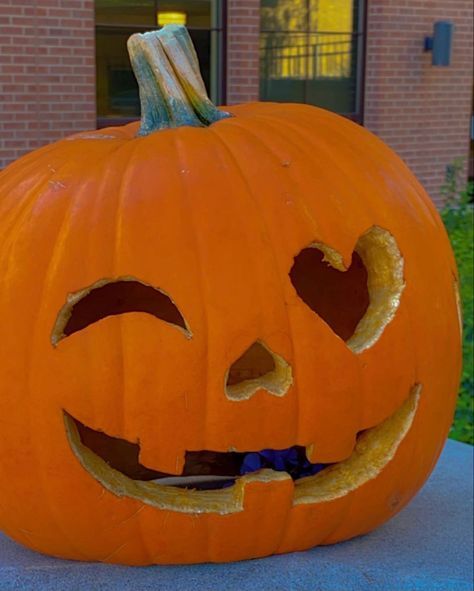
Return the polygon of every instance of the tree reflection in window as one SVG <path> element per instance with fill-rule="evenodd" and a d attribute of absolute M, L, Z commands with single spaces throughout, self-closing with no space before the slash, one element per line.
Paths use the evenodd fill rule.
<path fill-rule="evenodd" d="M 261 0 L 261 98 L 265 100 L 299 102 L 304 102 L 325 107 L 341 113 L 355 115 L 360 111 L 360 66 L 362 58 L 361 0 Z"/>

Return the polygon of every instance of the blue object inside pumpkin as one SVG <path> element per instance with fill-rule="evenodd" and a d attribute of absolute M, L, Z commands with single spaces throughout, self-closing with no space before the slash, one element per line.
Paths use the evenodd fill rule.
<path fill-rule="evenodd" d="M 319 463 L 315 464 L 310 463 L 306 456 L 304 449 L 300 447 L 294 446 L 283 450 L 264 449 L 258 452 L 250 452 L 245 454 L 243 458 L 240 470 L 241 475 L 251 473 L 261 469 L 268 468 L 277 471 L 285 471 L 294 479 L 298 479 L 306 476 L 310 476 L 317 473 L 328 465 Z"/>

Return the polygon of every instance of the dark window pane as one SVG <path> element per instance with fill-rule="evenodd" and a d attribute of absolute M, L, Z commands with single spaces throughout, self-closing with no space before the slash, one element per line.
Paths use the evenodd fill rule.
<path fill-rule="evenodd" d="M 131 68 L 126 45 L 128 37 L 135 31 L 119 29 L 98 28 L 96 36 L 97 86 L 97 108 L 99 117 L 139 117 L 140 109 L 137 84 Z"/>
<path fill-rule="evenodd" d="M 261 63 L 261 100 L 301 102 L 317 105 L 337 112 L 349 114 L 356 113 L 358 106 L 358 91 L 357 68 L 361 44 L 358 29 L 358 0 L 262 0 Z"/>
<path fill-rule="evenodd" d="M 208 94 L 210 94 L 210 61 L 211 39 L 211 34 L 209 30 L 203 29 L 188 29 L 190 35 L 196 50 L 200 66 L 201 75 L 206 86 Z"/>
<path fill-rule="evenodd" d="M 156 26 L 155 4 L 155 0 L 96 0 L 95 4 L 96 20 L 96 24 L 135 25 L 143 25 L 152 27 Z"/>

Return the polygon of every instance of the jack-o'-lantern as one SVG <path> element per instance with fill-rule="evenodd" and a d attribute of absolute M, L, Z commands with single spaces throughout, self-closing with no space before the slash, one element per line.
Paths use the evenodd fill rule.
<path fill-rule="evenodd" d="M 131 37 L 129 46 L 141 93 L 142 122 L 73 136 L 21 158 L 0 174 L 0 418 L 0 526 L 10 537 L 38 551 L 66 558 L 134 564 L 228 561 L 298 550 L 344 540 L 371 530 L 397 513 L 419 489 L 434 466 L 451 424 L 460 367 L 460 346 L 455 264 L 443 226 L 428 196 L 399 158 L 370 132 L 337 115 L 308 105 L 257 103 L 218 110 L 207 98 L 186 29 L 170 26 L 159 31 Z"/>

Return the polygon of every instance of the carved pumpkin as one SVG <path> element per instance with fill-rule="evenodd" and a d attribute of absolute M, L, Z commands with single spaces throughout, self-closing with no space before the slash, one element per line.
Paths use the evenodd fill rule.
<path fill-rule="evenodd" d="M 207 99 L 185 28 L 167 27 L 163 31 L 131 37 L 131 58 L 141 87 L 142 123 L 76 135 L 23 157 L 0 174 L 0 418 L 0 527 L 12 538 L 39 551 L 67 558 L 135 564 L 239 560 L 337 542 L 372 530 L 398 512 L 423 484 L 435 464 L 451 424 L 460 367 L 460 344 L 456 294 L 456 268 L 443 226 L 427 194 L 399 158 L 368 131 L 330 112 L 304 105 L 248 104 L 219 111 Z"/>

